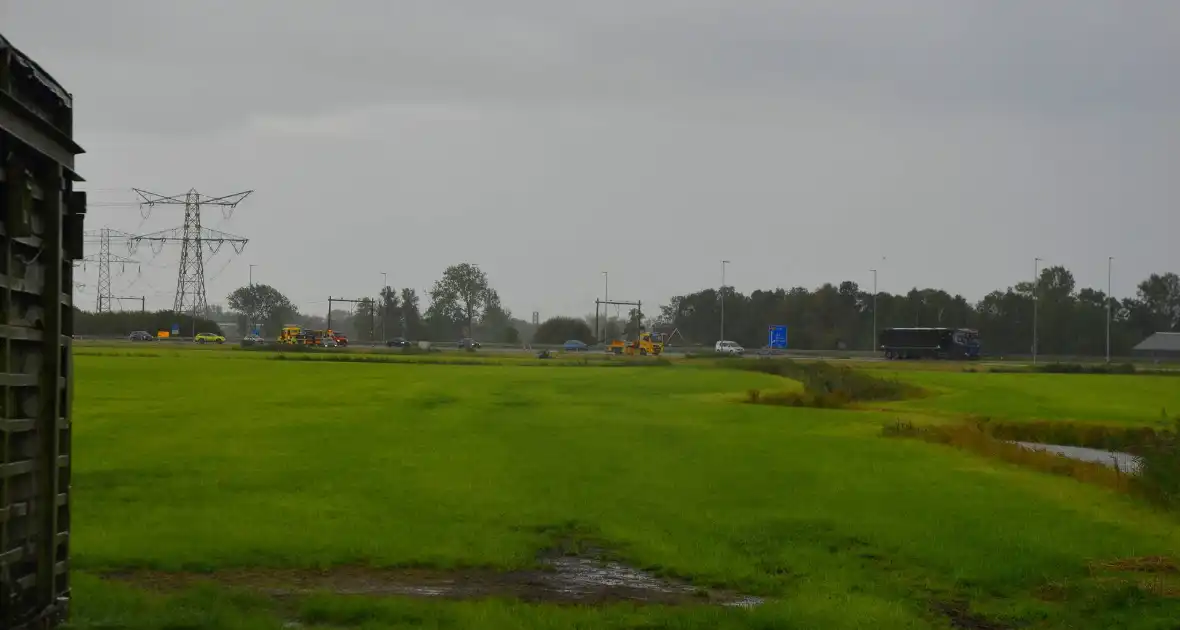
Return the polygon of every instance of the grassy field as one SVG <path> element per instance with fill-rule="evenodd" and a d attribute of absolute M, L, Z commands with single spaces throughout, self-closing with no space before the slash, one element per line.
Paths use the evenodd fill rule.
<path fill-rule="evenodd" d="M 889 404 L 889 408 L 956 415 L 975 415 L 1007 420 L 1065 420 L 1145 426 L 1156 426 L 1180 416 L 1180 377 L 1171 376 L 1016 373 L 969 373 L 940 370 L 875 370 L 873 372 L 923 387 L 935 395 Z"/>
<path fill-rule="evenodd" d="M 1178 519 L 1103 489 L 981 458 L 939 445 L 879 437 L 890 412 L 802 409 L 740 404 L 744 392 L 797 387 L 775 376 L 685 364 L 645 368 L 495 358 L 485 365 L 277 360 L 261 352 L 85 350 L 77 357 L 73 493 L 74 625 L 79 628 L 279 628 L 296 621 L 306 628 L 1173 628 L 1180 615 L 1180 586 L 1162 573 L 1135 571 L 1180 555 Z M 167 588 L 106 577 L 109 572 L 151 568 L 157 578 L 248 567 L 256 571 L 347 566 L 519 570 L 535 565 L 539 552 L 573 538 L 593 541 L 631 565 L 698 585 L 760 596 L 768 601 L 759 607 L 530 604 L 501 599 L 463 601 L 325 593 L 276 599 L 237 583 Z M 1078 376 L 908 372 L 900 376 L 938 391 L 935 396 L 894 404 L 914 410 L 1137 422 L 1139 409 L 1176 404 L 1180 379 L 1155 385 L 1151 377 Z"/>

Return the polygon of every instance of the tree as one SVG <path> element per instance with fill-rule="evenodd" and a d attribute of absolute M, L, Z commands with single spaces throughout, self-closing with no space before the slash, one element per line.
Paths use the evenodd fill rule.
<path fill-rule="evenodd" d="M 250 326 L 260 324 L 268 331 L 272 333 L 282 327 L 285 321 L 295 317 L 296 309 L 288 298 L 275 288 L 264 284 L 254 284 L 236 289 L 226 298 L 231 309 L 243 315 Z"/>
<path fill-rule="evenodd" d="M 133 331 L 145 331 L 155 336 L 161 330 L 171 331 L 174 325 L 179 325 L 182 336 L 189 336 L 194 329 L 198 332 L 214 332 L 219 334 L 223 331 L 216 323 L 206 318 L 198 318 L 194 321 L 190 313 L 177 313 L 170 311 L 147 312 L 133 311 L 122 311 L 95 313 L 75 310 L 75 333 L 84 336 L 97 336 L 124 337 Z"/>
<path fill-rule="evenodd" d="M 384 286 L 381 291 L 380 296 L 379 316 L 380 320 L 379 331 L 374 331 L 374 335 L 380 332 L 383 337 L 388 337 L 402 328 L 402 308 L 397 291 L 389 286 Z"/>
<path fill-rule="evenodd" d="M 511 311 L 503 307 L 497 292 L 493 289 L 488 289 L 485 300 L 485 304 L 479 327 L 479 334 L 485 338 L 508 342 L 515 342 L 506 340 L 507 331 L 511 326 Z M 520 338 L 517 333 L 515 339 Z"/>
<path fill-rule="evenodd" d="M 633 338 L 638 336 L 643 329 L 644 314 L 638 308 L 633 308 L 629 310 L 628 319 L 624 332 L 628 337 Z"/>
<path fill-rule="evenodd" d="M 1036 298 L 1036 322 L 1039 352 L 1059 356 L 1101 355 L 1105 352 L 1107 309 L 1110 305 L 1111 354 L 1125 356 L 1135 344 L 1156 331 L 1180 330 L 1180 276 L 1174 273 L 1153 274 L 1138 285 L 1137 296 L 1117 300 L 1096 289 L 1078 287 L 1072 273 L 1062 266 L 1044 268 L 1036 282 L 1024 281 L 989 293 L 976 303 L 941 289 L 916 287 L 902 294 L 877 294 L 876 328 L 903 327 L 959 327 L 979 329 L 985 352 L 995 355 L 1027 354 L 1031 351 L 1034 325 L 1034 285 Z M 848 280 L 812 288 L 757 290 L 747 296 L 725 287 L 725 336 L 751 348 L 765 345 L 768 325 L 788 324 L 792 349 L 868 349 L 873 344 L 872 292 L 864 292 L 856 282 Z M 675 297 L 662 307 L 653 325 L 663 331 L 678 330 L 688 343 L 711 345 L 719 334 L 720 302 L 717 289 L 708 289 Z M 637 329 L 634 314 L 625 321 L 628 335 Z"/>
<path fill-rule="evenodd" d="M 504 329 L 501 339 L 504 343 L 512 344 L 516 344 L 520 342 L 520 334 L 518 330 L 515 326 L 509 326 Z"/>
<path fill-rule="evenodd" d="M 1180 277 L 1175 273 L 1153 274 L 1138 285 L 1138 298 L 1146 309 L 1157 332 L 1164 331 L 1180 331 Z"/>
<path fill-rule="evenodd" d="M 447 267 L 441 279 L 436 281 L 430 292 L 432 302 L 431 309 L 436 317 L 442 317 L 463 322 L 465 326 L 464 334 L 473 334 L 474 326 L 477 320 L 481 318 L 492 295 L 486 274 L 475 265 L 467 262 Z"/>
<path fill-rule="evenodd" d="M 561 344 L 568 340 L 578 340 L 588 343 L 594 342 L 594 335 L 590 327 L 584 320 L 570 317 L 554 317 L 545 321 L 538 327 L 533 336 L 533 342 L 540 344 Z"/>
<path fill-rule="evenodd" d="M 410 288 L 403 288 L 401 292 L 402 323 L 401 336 L 407 339 L 414 339 L 421 331 L 421 315 L 419 309 L 419 299 L 414 289 Z"/>
<path fill-rule="evenodd" d="M 372 298 L 362 298 L 356 305 L 354 313 L 351 318 L 353 326 L 356 331 L 356 336 L 359 340 L 370 341 L 376 340 L 376 336 L 381 331 L 377 328 L 376 317 L 379 309 L 376 301 Z"/>

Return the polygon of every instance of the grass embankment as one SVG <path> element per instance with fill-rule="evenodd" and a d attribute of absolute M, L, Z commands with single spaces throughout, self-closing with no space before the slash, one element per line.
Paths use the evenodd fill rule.
<path fill-rule="evenodd" d="M 731 404 L 749 390 L 791 389 L 778 375 L 677 365 L 667 369 L 516 369 L 509 365 L 439 366 L 229 359 L 253 353 L 216 352 L 154 357 L 78 356 L 73 486 L 74 618 L 78 628 L 279 628 L 293 619 L 313 627 L 564 628 L 815 628 L 1084 627 L 1167 628 L 1180 614 L 1168 573 L 1125 571 L 1127 558 L 1180 556 L 1180 531 L 1174 519 L 1112 492 L 915 440 L 881 440 L 882 413 Z M 456 602 L 325 594 L 276 600 L 222 586 L 157 593 L 99 578 L 107 570 L 146 567 L 166 571 L 354 565 L 519 569 L 531 565 L 559 532 L 590 532 L 631 564 L 707 585 L 769 597 L 760 608 L 529 605 L 499 600 Z"/>
<path fill-rule="evenodd" d="M 957 417 L 969 416 L 1021 422 L 1044 420 L 1160 428 L 1169 426 L 1174 418 L 1180 415 L 1180 381 L 1176 377 L 1155 375 L 967 373 L 946 371 L 876 370 L 877 374 L 921 387 L 936 395 L 885 404 L 883 408 Z"/>

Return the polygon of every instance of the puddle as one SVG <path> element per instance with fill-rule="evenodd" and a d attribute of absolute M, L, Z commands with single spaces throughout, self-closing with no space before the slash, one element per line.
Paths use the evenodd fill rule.
<path fill-rule="evenodd" d="M 1136 456 L 1127 453 L 1073 446 L 1059 445 L 1017 441 L 1017 445 L 1032 450 L 1039 450 L 1054 453 L 1072 459 L 1102 464 L 1112 468 L 1117 466 L 1118 470 L 1132 474 L 1138 473 L 1141 468 L 1141 460 Z"/>
<path fill-rule="evenodd" d="M 165 590 L 184 588 L 202 582 L 210 582 L 233 588 L 243 588 L 275 597 L 285 597 L 327 592 L 345 595 L 390 596 L 455 599 L 503 597 L 532 602 L 587 604 L 618 602 L 622 601 L 671 605 L 702 604 L 752 608 L 765 602 L 762 598 L 718 590 L 697 588 L 686 582 L 666 579 L 620 563 L 582 557 L 560 556 L 541 559 L 542 569 L 507 572 L 478 569 L 463 569 L 448 571 L 425 569 L 377 569 L 357 567 L 342 567 L 329 570 L 272 570 L 252 569 L 224 570 L 206 574 L 147 571 L 112 572 L 104 575 L 106 579 L 127 582 L 146 588 Z"/>

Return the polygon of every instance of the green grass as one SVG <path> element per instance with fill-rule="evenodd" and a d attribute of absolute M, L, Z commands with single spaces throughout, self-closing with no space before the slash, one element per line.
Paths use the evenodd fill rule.
<path fill-rule="evenodd" d="M 277 628 L 294 619 L 310 627 L 549 628 L 949 628 L 948 620 L 931 609 L 940 601 L 965 600 L 980 615 L 1022 627 L 1168 628 L 1180 614 L 1180 599 L 1165 597 L 1131 579 L 1111 582 L 1090 575 L 1088 561 L 1150 555 L 1180 556 L 1180 528 L 1174 518 L 1107 490 L 922 442 L 880 438 L 881 424 L 894 414 L 734 404 L 747 391 L 798 387 L 773 375 L 705 367 L 552 369 L 511 365 L 431 365 L 269 360 L 260 354 L 222 351 L 144 356 L 85 355 L 77 357 L 73 490 L 74 624 L 80 628 Z M 106 569 L 143 567 L 175 571 L 251 566 L 290 567 L 359 563 L 376 565 L 525 568 L 558 530 L 591 531 L 633 564 L 700 584 L 764 595 L 772 601 L 757 609 L 529 605 L 500 600 L 460 602 L 320 596 L 281 603 L 228 589 L 199 588 L 172 594 L 151 593 L 99 579 Z M 913 374 L 927 386 L 964 385 L 938 377 L 1091 378 L 1054 375 Z M 1131 396 L 1152 396 L 1168 405 L 1168 392 L 1107 390 L 1129 410 Z M 1042 406 L 1072 413 L 1065 392 Z"/>
<path fill-rule="evenodd" d="M 1157 426 L 1164 420 L 1180 416 L 1180 382 L 1172 376 L 1060 374 L 973 373 L 907 370 L 889 371 L 873 371 L 923 387 L 935 395 L 884 405 L 893 409 L 962 415 L 982 416 L 1010 420 L 1068 420 L 1143 426 Z"/>

